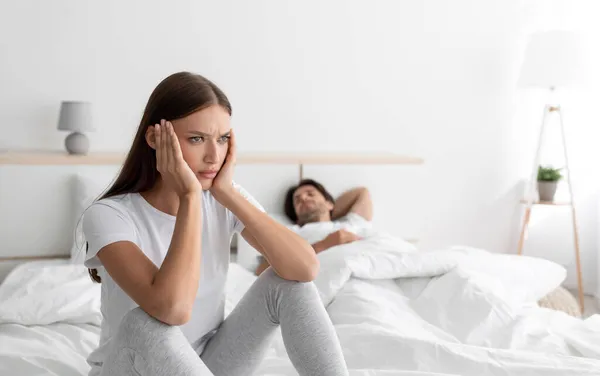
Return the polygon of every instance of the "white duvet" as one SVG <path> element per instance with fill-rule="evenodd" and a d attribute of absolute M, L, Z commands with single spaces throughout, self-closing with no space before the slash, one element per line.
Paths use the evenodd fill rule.
<path fill-rule="evenodd" d="M 315 281 L 340 339 L 351 375 L 600 375 L 600 316 L 596 315 L 584 321 L 559 312 L 538 307 L 536 301 L 560 285 L 565 276 L 564 268 L 548 261 L 520 256 L 492 254 L 481 250 L 464 247 L 454 247 L 438 252 L 415 252 L 402 242 L 385 236 L 379 236 L 332 249 L 320 254 L 321 272 Z M 279 337 L 270 356 L 263 364 L 260 374 L 294 374 Z"/>
<path fill-rule="evenodd" d="M 534 302 L 561 284 L 565 276 L 564 268 L 550 262 L 521 256 L 499 255 L 472 248 L 456 247 L 437 252 L 416 252 L 412 246 L 398 239 L 383 235 L 374 235 L 364 240 L 333 248 L 320 254 L 321 270 L 315 282 L 337 331 L 352 376 L 390 375 L 600 375 L 600 315 L 595 315 L 583 321 L 560 312 L 539 308 Z M 91 282 L 82 266 L 54 264 L 16 269 L 0 287 L 0 375 L 86 375 L 88 368 L 85 359 L 97 342 L 99 334 L 99 286 Z M 286 354 L 281 337 L 277 336 L 258 373 L 262 375 L 297 375 Z M 230 312 L 254 280 L 254 276 L 236 264 L 231 264 L 227 285 L 226 313 Z"/>

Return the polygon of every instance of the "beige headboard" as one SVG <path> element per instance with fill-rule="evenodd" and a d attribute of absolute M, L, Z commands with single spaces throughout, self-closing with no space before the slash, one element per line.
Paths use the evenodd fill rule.
<path fill-rule="evenodd" d="M 122 153 L 91 153 L 85 156 L 73 156 L 61 151 L 0 151 L 0 262 L 0 278 L 3 270 L 23 261 L 69 257 L 74 225 L 72 202 L 72 175 L 79 172 L 116 175 L 126 155 Z M 389 167 L 419 166 L 424 161 L 419 158 L 386 153 L 239 153 L 234 180 L 246 188 L 269 212 L 282 213 L 283 199 L 287 188 L 306 176 L 328 180 L 324 183 L 337 189 L 343 179 L 333 176 L 329 171 L 334 167 L 343 177 L 345 173 L 356 176 L 354 172 L 344 172 L 347 168 L 365 169 Z M 387 169 L 383 174 L 389 174 Z M 386 203 L 380 203 L 384 208 Z"/>

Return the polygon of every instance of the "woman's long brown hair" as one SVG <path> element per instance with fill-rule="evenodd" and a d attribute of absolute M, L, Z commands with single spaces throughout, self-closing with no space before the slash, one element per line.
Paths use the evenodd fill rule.
<path fill-rule="evenodd" d="M 225 94 L 211 81 L 200 75 L 187 72 L 180 72 L 171 75 L 161 81 L 150 95 L 131 147 L 116 179 L 110 187 L 98 200 L 127 193 L 135 193 L 147 191 L 154 186 L 159 176 L 156 165 L 156 157 L 155 150 L 148 145 L 146 138 L 146 131 L 149 126 L 159 123 L 163 119 L 171 121 L 185 117 L 192 113 L 212 105 L 221 105 L 231 116 L 232 112 L 231 104 Z M 88 269 L 91 278 L 96 282 L 100 283 L 101 279 L 96 269 Z M 89 245 L 86 241 L 86 253 Z"/>

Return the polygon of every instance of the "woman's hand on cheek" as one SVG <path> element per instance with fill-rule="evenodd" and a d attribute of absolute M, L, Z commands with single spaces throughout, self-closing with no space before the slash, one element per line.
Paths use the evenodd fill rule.
<path fill-rule="evenodd" d="M 217 175 L 213 180 L 210 190 L 214 197 L 217 198 L 220 196 L 226 195 L 233 191 L 232 181 L 233 177 L 234 168 L 236 161 L 236 147 L 234 131 L 231 128 L 230 134 L 229 145 L 227 154 L 225 161 Z"/>

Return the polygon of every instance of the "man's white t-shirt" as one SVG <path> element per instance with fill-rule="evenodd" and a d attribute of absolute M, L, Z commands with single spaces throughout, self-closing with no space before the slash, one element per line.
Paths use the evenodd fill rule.
<path fill-rule="evenodd" d="M 90 354 L 87 361 L 92 367 L 90 375 L 98 374 L 113 337 L 124 315 L 137 305 L 115 282 L 105 270 L 97 256 L 98 251 L 106 245 L 119 241 L 130 241 L 136 244 L 142 251 L 156 266 L 160 267 L 168 251 L 175 225 L 176 217 L 158 210 L 149 203 L 138 193 L 129 193 L 100 200 L 91 205 L 84 214 L 82 227 L 88 246 L 85 262 L 86 267 L 98 269 L 98 273 L 102 280 L 101 295 L 101 312 L 103 316 L 99 347 Z M 244 229 L 244 225 L 233 213 L 218 202 L 209 191 L 202 191 L 202 240 L 200 280 L 191 318 L 187 323 L 179 327 L 197 353 L 201 353 L 207 340 L 213 334 L 224 319 L 224 292 L 230 257 L 230 242 L 234 233 L 239 233 Z M 264 208 L 241 187 L 233 182 L 234 187 L 250 202 L 264 212 Z"/>
<path fill-rule="evenodd" d="M 316 222 L 308 223 L 302 226 L 297 225 L 287 226 L 292 230 L 298 234 L 310 244 L 313 244 L 322 240 L 332 233 L 342 229 L 353 233 L 361 237 L 367 237 L 370 233 L 372 226 L 371 222 L 367 220 L 358 214 L 350 212 L 345 216 L 333 221 Z"/>

